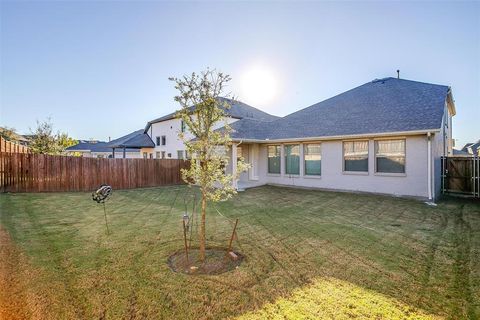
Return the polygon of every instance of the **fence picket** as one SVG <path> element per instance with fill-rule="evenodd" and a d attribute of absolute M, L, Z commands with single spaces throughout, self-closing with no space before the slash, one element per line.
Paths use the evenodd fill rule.
<path fill-rule="evenodd" d="M 476 156 L 470 157 L 452 157 L 442 157 L 442 177 L 443 193 L 460 195 L 464 196 L 480 198 L 480 157 Z"/>
<path fill-rule="evenodd" d="M 167 159 L 163 160 L 155 159 L 103 159 L 45 155 L 39 154 L 0 152 L 0 192 L 50 192 L 73 191 L 90 191 L 95 189 L 102 183 L 108 184 L 117 189 L 123 189 L 159 186 L 177 184 L 182 184 L 180 169 L 189 167 L 189 161 Z"/>

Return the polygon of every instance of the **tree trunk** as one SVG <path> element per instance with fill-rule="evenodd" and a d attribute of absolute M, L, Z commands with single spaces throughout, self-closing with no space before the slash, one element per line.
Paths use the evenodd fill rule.
<path fill-rule="evenodd" d="M 201 212 L 201 222 L 199 238 L 200 242 L 200 260 L 203 262 L 205 260 L 206 240 L 206 232 L 205 228 L 206 224 L 206 197 L 203 193 L 202 195 Z"/>

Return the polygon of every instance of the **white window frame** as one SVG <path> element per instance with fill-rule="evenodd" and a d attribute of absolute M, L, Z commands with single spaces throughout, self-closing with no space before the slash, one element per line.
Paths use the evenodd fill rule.
<path fill-rule="evenodd" d="M 322 175 L 322 165 L 323 151 L 323 147 L 321 142 L 306 142 L 308 143 L 303 143 L 303 160 L 302 158 L 303 164 L 303 176 L 306 178 L 320 178 Z M 320 173 L 319 175 L 311 174 L 307 174 L 306 169 L 306 163 L 305 154 L 306 156 L 305 150 L 308 145 L 319 145 L 320 147 L 320 161 L 321 165 L 320 169 Z"/>
<path fill-rule="evenodd" d="M 282 156 L 282 145 L 280 144 L 270 144 L 272 145 L 267 145 L 267 175 L 272 176 L 280 176 L 282 172 L 282 161 L 283 163 Z M 280 166 L 280 171 L 277 173 L 270 173 L 269 170 L 269 163 L 268 148 L 270 147 L 278 147 L 279 152 Z"/>
<path fill-rule="evenodd" d="M 288 143 L 283 145 L 282 144 L 283 152 L 283 159 L 280 160 L 285 162 L 283 168 L 284 166 L 285 173 L 284 171 L 285 176 L 290 176 L 299 177 L 301 173 L 301 168 L 302 164 L 300 163 L 304 160 L 302 160 L 302 156 L 301 147 L 302 147 L 301 143 Z M 286 148 L 289 146 L 298 146 L 299 150 L 299 162 L 298 173 L 287 173 Z"/>
<path fill-rule="evenodd" d="M 407 173 L 407 141 L 406 137 L 385 137 L 381 138 L 375 138 L 374 141 L 374 175 L 381 176 L 386 176 L 403 177 L 407 176 L 406 171 Z M 404 146 L 405 168 L 405 172 L 403 173 L 395 173 L 381 172 L 377 172 L 377 142 L 380 141 L 390 141 L 392 140 L 404 140 Z"/>
<path fill-rule="evenodd" d="M 370 140 L 368 139 L 354 139 L 352 140 L 343 140 L 341 145 L 342 159 L 342 173 L 344 174 L 359 175 L 369 175 L 370 171 Z M 367 142 L 367 171 L 349 171 L 345 170 L 345 151 L 344 144 L 351 142 Z"/>

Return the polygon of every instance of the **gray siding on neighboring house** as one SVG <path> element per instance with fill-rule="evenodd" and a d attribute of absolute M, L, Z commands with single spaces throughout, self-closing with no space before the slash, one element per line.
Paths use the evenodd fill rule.
<path fill-rule="evenodd" d="M 406 174 L 403 176 L 395 176 L 375 173 L 374 140 L 369 138 L 369 171 L 368 175 L 362 174 L 343 173 L 343 149 L 341 140 L 321 142 L 322 146 L 322 177 L 289 176 L 284 174 L 279 176 L 267 174 L 267 144 L 260 145 L 258 161 L 258 168 L 259 184 L 276 184 L 342 190 L 369 192 L 426 198 L 428 196 L 427 153 L 427 140 L 426 136 L 410 136 L 406 138 Z"/>

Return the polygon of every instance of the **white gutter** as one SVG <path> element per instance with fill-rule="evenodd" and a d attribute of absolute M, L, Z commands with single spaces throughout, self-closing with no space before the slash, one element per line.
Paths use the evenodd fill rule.
<path fill-rule="evenodd" d="M 390 136 L 422 135 L 429 134 L 436 132 L 440 132 L 439 128 L 436 129 L 409 131 L 389 132 L 379 133 L 359 134 L 349 135 L 327 136 L 313 137 L 296 138 L 276 139 L 252 139 L 236 138 L 232 138 L 232 141 L 242 141 L 245 143 L 262 143 L 267 144 L 287 142 L 302 141 L 310 141 L 333 140 L 341 140 L 359 138 L 379 137 Z"/>
<path fill-rule="evenodd" d="M 428 175 L 427 173 L 428 185 L 428 199 L 431 201 L 433 199 L 432 194 L 432 167 L 431 158 L 432 154 L 431 145 L 431 134 L 429 131 L 427 134 L 427 167 Z"/>

